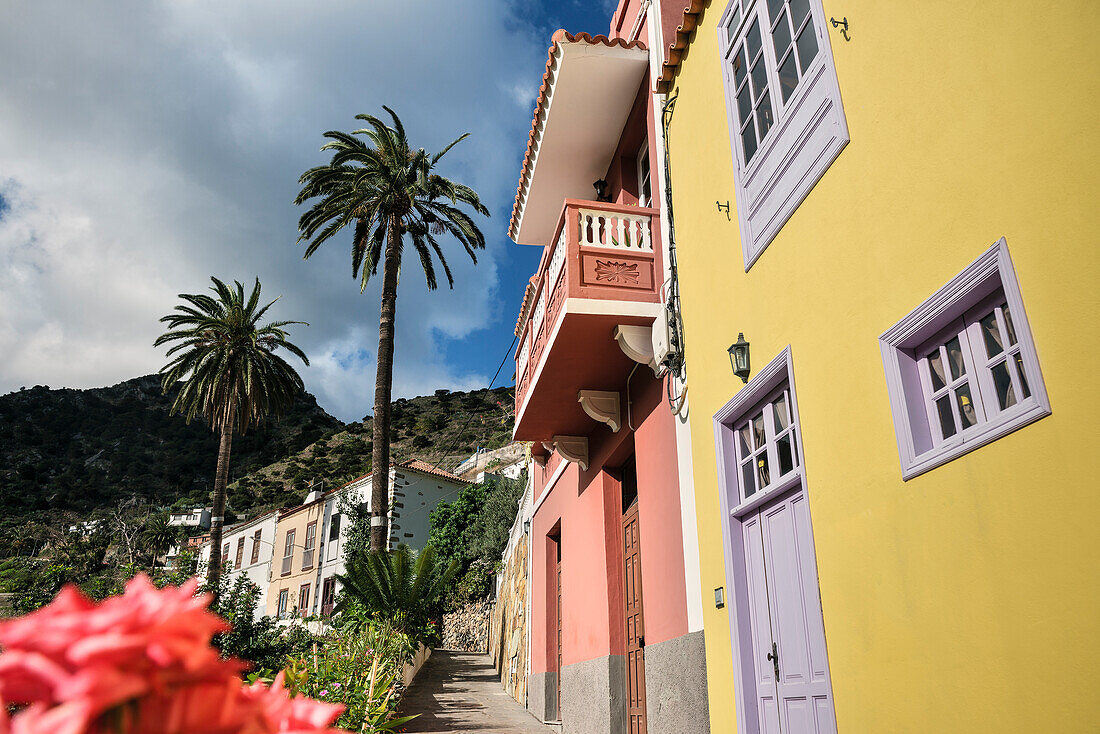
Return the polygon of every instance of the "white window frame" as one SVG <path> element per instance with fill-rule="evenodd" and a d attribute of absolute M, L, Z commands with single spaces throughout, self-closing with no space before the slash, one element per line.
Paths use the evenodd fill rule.
<path fill-rule="evenodd" d="M 735 197 L 740 230 L 745 272 L 749 270 L 839 155 L 850 140 L 828 31 L 828 20 L 820 0 L 808 0 L 818 46 L 817 54 L 801 76 L 797 88 L 785 103 L 782 98 L 766 0 L 730 0 L 721 17 L 718 29 L 719 51 L 723 74 L 735 184 Z M 775 120 L 750 161 L 745 161 L 740 139 L 735 84 L 730 71 L 730 58 L 751 27 L 753 20 L 760 21 L 764 57 Z M 732 31 L 733 40 L 728 42 L 728 25 L 736 12 L 740 19 Z"/>
<path fill-rule="evenodd" d="M 1004 237 L 879 338 L 898 447 L 903 479 L 908 480 L 1000 438 L 1050 414 L 1051 409 L 1035 345 L 1006 241 Z M 992 390 L 991 378 L 983 374 L 989 361 L 984 358 L 984 346 L 978 343 L 964 352 L 968 371 L 973 373 L 970 387 L 979 419 L 977 425 L 966 428 L 945 439 L 941 434 L 936 416 L 929 407 L 930 387 L 925 358 L 928 345 L 942 338 L 946 341 L 952 333 L 967 335 L 963 315 L 976 313 L 982 314 L 1003 302 L 1010 310 L 1020 355 L 1031 395 L 1001 411 Z M 989 300 L 997 291 L 1003 291 L 1003 299 Z"/>

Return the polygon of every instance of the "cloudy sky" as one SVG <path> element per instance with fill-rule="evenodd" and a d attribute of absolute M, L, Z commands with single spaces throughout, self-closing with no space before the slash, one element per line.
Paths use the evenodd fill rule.
<path fill-rule="evenodd" d="M 484 227 L 490 244 L 476 267 L 452 249 L 456 288 L 427 293 L 421 274 L 410 266 L 401 281 L 394 390 L 404 396 L 485 386 L 508 347 L 523 284 L 537 265 L 538 251 L 509 242 L 506 227 L 537 90 L 552 30 L 605 32 L 614 3 L 607 0 L 406 0 L 397 3 L 378 0 L 10 0 L 0 3 L 0 371 L 0 394 L 35 384 L 75 388 L 107 385 L 157 370 L 166 360 L 151 344 L 161 329 L 157 319 L 177 303 L 176 293 L 203 291 L 210 276 L 248 281 L 259 276 L 266 295 L 281 297 L 273 316 L 309 321 L 292 335 L 312 359 L 302 376 L 323 407 L 343 420 L 361 419 L 372 407 L 380 282 L 361 295 L 350 270 L 350 233 L 329 243 L 309 261 L 302 261 L 293 202 L 299 173 L 325 160 L 319 149 L 323 130 L 358 128 L 353 115 L 392 106 L 400 114 L 414 144 L 434 151 L 465 131 L 472 135 L 443 161 L 445 174 L 476 187 L 493 212 Z"/>

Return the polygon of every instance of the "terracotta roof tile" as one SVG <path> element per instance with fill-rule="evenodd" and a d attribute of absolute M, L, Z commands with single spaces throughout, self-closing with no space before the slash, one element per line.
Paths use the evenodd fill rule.
<path fill-rule="evenodd" d="M 523 162 L 508 232 L 510 237 L 515 238 L 521 197 L 529 183 L 528 178 L 533 160 L 533 148 L 540 117 L 544 111 L 550 89 L 550 78 L 554 68 L 556 50 L 559 43 L 586 43 L 592 45 L 603 45 L 609 47 L 619 46 L 625 49 L 636 48 L 646 50 L 646 45 L 640 41 L 629 42 L 621 38 L 611 39 L 604 35 L 593 36 L 587 33 L 572 34 L 560 28 L 553 34 L 541 86 L 536 100 L 531 129 Z"/>
<path fill-rule="evenodd" d="M 656 82 L 657 92 L 668 92 L 673 78 L 676 74 L 684 52 L 690 43 L 690 36 L 694 31 L 705 8 L 705 0 L 682 0 L 685 4 L 680 24 L 676 29 L 672 41 L 667 47 L 661 73 Z"/>
<path fill-rule="evenodd" d="M 418 459 L 413 459 L 396 465 L 397 467 L 409 469 L 451 481 L 465 484 L 466 481 L 455 475 L 437 468 L 428 463 Z"/>

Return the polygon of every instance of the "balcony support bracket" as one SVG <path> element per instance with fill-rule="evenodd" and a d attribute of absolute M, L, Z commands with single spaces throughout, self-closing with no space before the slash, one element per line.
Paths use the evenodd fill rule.
<path fill-rule="evenodd" d="M 653 340 L 653 329 L 648 326 L 626 325 L 617 325 L 614 330 L 613 336 L 620 348 L 631 360 L 648 366 L 653 370 L 655 375 L 660 375 L 660 369 L 656 361 Z"/>
<path fill-rule="evenodd" d="M 589 464 L 588 438 L 586 437 L 556 435 L 552 438 L 554 447 L 565 460 L 578 464 L 583 471 L 587 471 Z"/>
<path fill-rule="evenodd" d="M 620 399 L 619 392 L 590 390 L 579 390 L 578 395 L 578 401 L 586 414 L 594 420 L 608 425 L 613 432 L 618 432 L 621 426 Z"/>

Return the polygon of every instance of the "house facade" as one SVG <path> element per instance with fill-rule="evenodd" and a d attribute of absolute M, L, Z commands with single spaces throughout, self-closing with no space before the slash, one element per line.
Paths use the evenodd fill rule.
<path fill-rule="evenodd" d="M 274 556 L 271 561 L 271 577 L 267 595 L 266 614 L 283 620 L 310 617 L 318 594 L 317 579 L 323 560 L 320 542 L 329 523 L 331 507 L 330 494 L 315 490 L 310 492 L 302 505 L 276 513 Z"/>
<path fill-rule="evenodd" d="M 429 542 L 430 514 L 442 501 L 454 501 L 458 493 L 468 482 L 451 473 L 439 469 L 424 461 L 414 459 L 392 465 L 389 474 L 389 545 L 392 549 L 402 542 L 415 550 L 422 550 Z M 323 554 L 317 570 L 315 586 L 321 593 L 315 597 L 311 613 L 326 617 L 331 613 L 340 584 L 335 577 L 345 572 L 347 518 L 343 511 L 348 505 L 361 504 L 369 513 L 371 494 L 371 474 L 367 474 L 344 485 L 338 490 L 326 495 L 326 511 L 327 523 L 323 537 Z"/>
<path fill-rule="evenodd" d="M 1091 681 L 1100 647 L 1100 590 L 1092 583 L 1100 558 L 1100 498 L 1083 464 L 1099 437 L 1093 414 L 1100 401 L 1085 372 L 1100 359 L 1098 343 L 1079 338 L 1080 328 L 1098 313 L 1100 146 L 1095 106 L 1097 51 L 1089 36 L 1100 20 L 1095 3 L 1030 4 L 883 3 L 810 0 L 689 1 L 657 84 L 675 100 L 667 135 L 687 366 L 711 727 L 714 732 L 994 732 L 1085 731 L 1097 727 L 1097 700 Z"/>
<path fill-rule="evenodd" d="M 669 324 L 671 258 L 663 183 L 662 95 L 652 92 L 661 67 L 673 4 L 624 0 L 615 11 L 607 37 L 558 31 L 552 36 L 508 234 L 518 245 L 540 247 L 542 260 L 526 289 L 517 324 L 515 440 L 532 443 L 531 492 L 527 590 L 529 597 L 527 707 L 540 721 L 560 721 L 566 734 L 586 732 L 708 731 L 708 723 L 701 599 L 687 408 L 677 347 L 678 326 Z"/>

